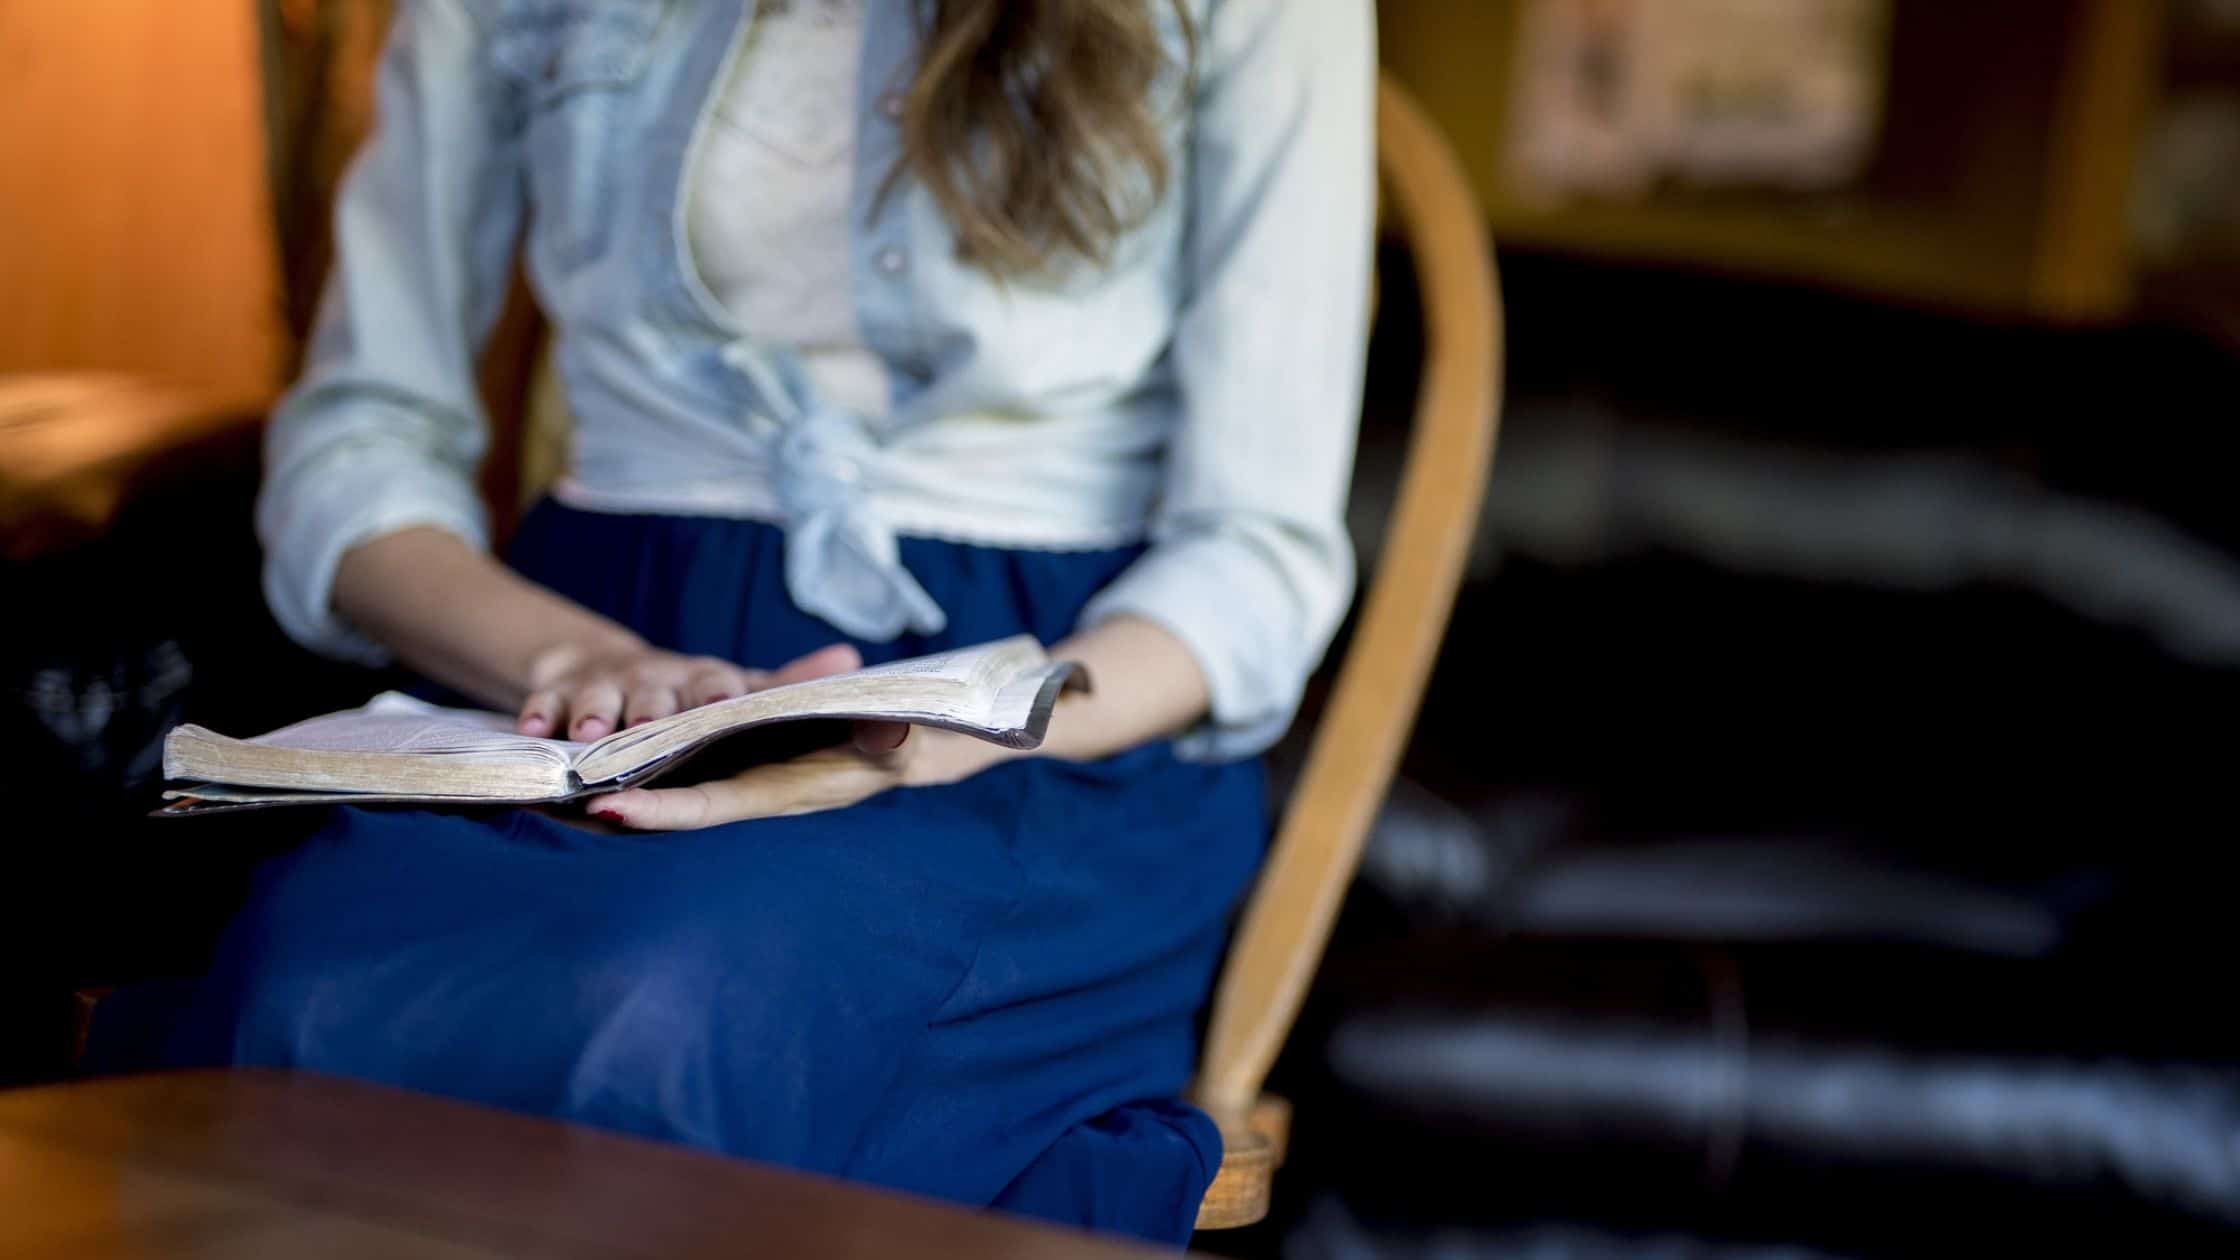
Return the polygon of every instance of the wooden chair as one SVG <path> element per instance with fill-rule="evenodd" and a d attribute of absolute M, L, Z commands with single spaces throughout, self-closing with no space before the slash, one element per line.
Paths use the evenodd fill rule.
<path fill-rule="evenodd" d="M 1410 250 L 1421 294 L 1424 352 L 1414 424 L 1397 495 L 1351 642 L 1221 974 L 1193 1097 L 1222 1126 L 1226 1147 L 1221 1167 L 1199 1210 L 1198 1228 L 1223 1230 L 1263 1218 L 1289 1136 L 1289 1105 L 1261 1088 L 1296 1017 L 1375 818 L 1388 792 L 1446 627 L 1476 528 L 1498 430 L 1502 352 L 1501 308 L 1484 215 L 1450 145 L 1409 94 L 1388 75 L 1379 84 L 1378 150 L 1389 221 Z"/>

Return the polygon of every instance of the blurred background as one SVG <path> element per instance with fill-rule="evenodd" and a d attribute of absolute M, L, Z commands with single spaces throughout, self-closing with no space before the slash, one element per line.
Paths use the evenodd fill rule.
<path fill-rule="evenodd" d="M 1507 415 L 1480 543 L 1409 757 L 1276 1084 L 1300 1117 L 1270 1222 L 1204 1244 L 1238 1256 L 1873 1256 L 2056 1246 L 2229 1254 L 2240 1235 L 2240 1038 L 2229 1031 L 2240 591 L 2240 3 L 2235 0 L 1381 0 L 1383 58 L 1451 138 L 1486 209 L 1508 305 Z M 263 614 L 249 523 L 259 416 L 289 376 L 324 268 L 331 190 L 365 125 L 385 0 L 0 0 L 0 887 L 0 1084 L 67 1073 L 75 989 L 194 972 L 255 858 L 290 838 L 285 818 L 218 827 L 148 824 L 162 731 L 181 719 L 246 732 L 359 700 L 386 680 L 304 657 Z M 1416 385 L 1411 259 L 1385 251 L 1355 508 L 1368 567 Z M 517 410 L 535 314 L 519 299 L 486 358 L 493 406 Z M 485 480 L 500 513 L 517 495 L 519 454 L 500 446 Z"/>

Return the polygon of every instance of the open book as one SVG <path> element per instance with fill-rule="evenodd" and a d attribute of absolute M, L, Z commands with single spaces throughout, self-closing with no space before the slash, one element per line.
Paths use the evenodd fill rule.
<path fill-rule="evenodd" d="M 1039 747 L 1059 692 L 1088 684 L 1080 665 L 1049 660 L 1033 637 L 1021 636 L 985 645 L 772 688 L 625 728 L 591 743 L 522 736 L 508 714 L 438 707 L 397 693 L 385 693 L 358 709 L 316 717 L 249 740 L 226 737 L 194 725 L 182 725 L 165 737 L 164 775 L 181 783 L 166 793 L 165 816 L 289 804 L 401 802 L 472 804 L 557 802 L 627 787 L 669 771 L 715 740 L 750 729 L 801 719 L 860 719 L 897 721 L 947 728 L 1020 750 Z"/>

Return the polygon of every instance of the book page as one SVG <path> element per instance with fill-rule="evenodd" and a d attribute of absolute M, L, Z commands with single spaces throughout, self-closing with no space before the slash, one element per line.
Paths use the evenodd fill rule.
<path fill-rule="evenodd" d="M 244 741 L 278 748 L 365 753 L 494 753 L 509 756 L 555 756 L 566 762 L 588 744 L 526 736 L 514 731 L 514 718 L 494 712 L 439 707 L 395 691 L 379 694 L 361 708 L 320 716 Z"/>
<path fill-rule="evenodd" d="M 584 745 L 517 735 L 505 714 L 440 708 L 396 693 L 385 693 L 359 709 L 318 717 L 249 739 L 229 738 L 193 724 L 179 726 L 165 736 L 164 765 L 165 778 L 271 788 L 343 791 L 397 791 L 507 799 L 550 799 L 571 789 L 570 759 Z"/>
<path fill-rule="evenodd" d="M 1038 747 L 1058 690 L 1081 675 L 1077 664 L 1050 662 L 1032 636 L 1020 636 L 981 646 L 891 663 L 847 674 L 786 685 L 706 706 L 607 736 L 577 756 L 576 767 L 586 787 L 621 778 L 659 758 L 670 757 L 728 733 L 780 721 L 815 718 L 890 720 L 952 729 L 1015 748 Z"/>
<path fill-rule="evenodd" d="M 469 806 L 490 803 L 489 798 L 471 795 L 366 791 L 329 791 L 243 787 L 211 783 L 200 783 L 189 786 L 167 789 L 161 795 L 165 801 L 192 803 L 179 812 L 185 812 L 194 805 L 358 804 L 424 803 Z"/>

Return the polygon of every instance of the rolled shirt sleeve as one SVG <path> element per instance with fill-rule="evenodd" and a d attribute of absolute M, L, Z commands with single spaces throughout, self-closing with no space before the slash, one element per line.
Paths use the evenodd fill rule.
<path fill-rule="evenodd" d="M 485 33 L 465 0 L 410 0 L 401 6 L 378 72 L 376 128 L 343 183 L 335 216 L 335 266 L 323 296 L 303 375 L 272 416 L 266 438 L 266 475 L 257 510 L 267 600 L 282 628 L 303 645 L 345 659 L 380 664 L 387 652 L 336 615 L 330 603 L 337 564 L 351 546 L 409 526 L 432 525 L 486 546 L 486 522 L 474 479 L 488 430 L 477 390 L 475 355 L 502 307 L 523 217 L 518 106 L 488 62 Z"/>
<path fill-rule="evenodd" d="M 1214 0 L 1203 26 L 1187 179 L 1186 292 L 1170 354 L 1182 404 L 1148 552 L 1085 609 L 1085 625 L 1123 614 L 1140 616 L 1173 632 L 1195 657 L 1210 691 L 1210 717 L 1177 744 L 1182 756 L 1215 761 L 1257 754 L 1280 737 L 1350 601 L 1355 572 L 1344 516 L 1360 402 L 1374 214 L 1374 25 L 1369 0 Z"/>

